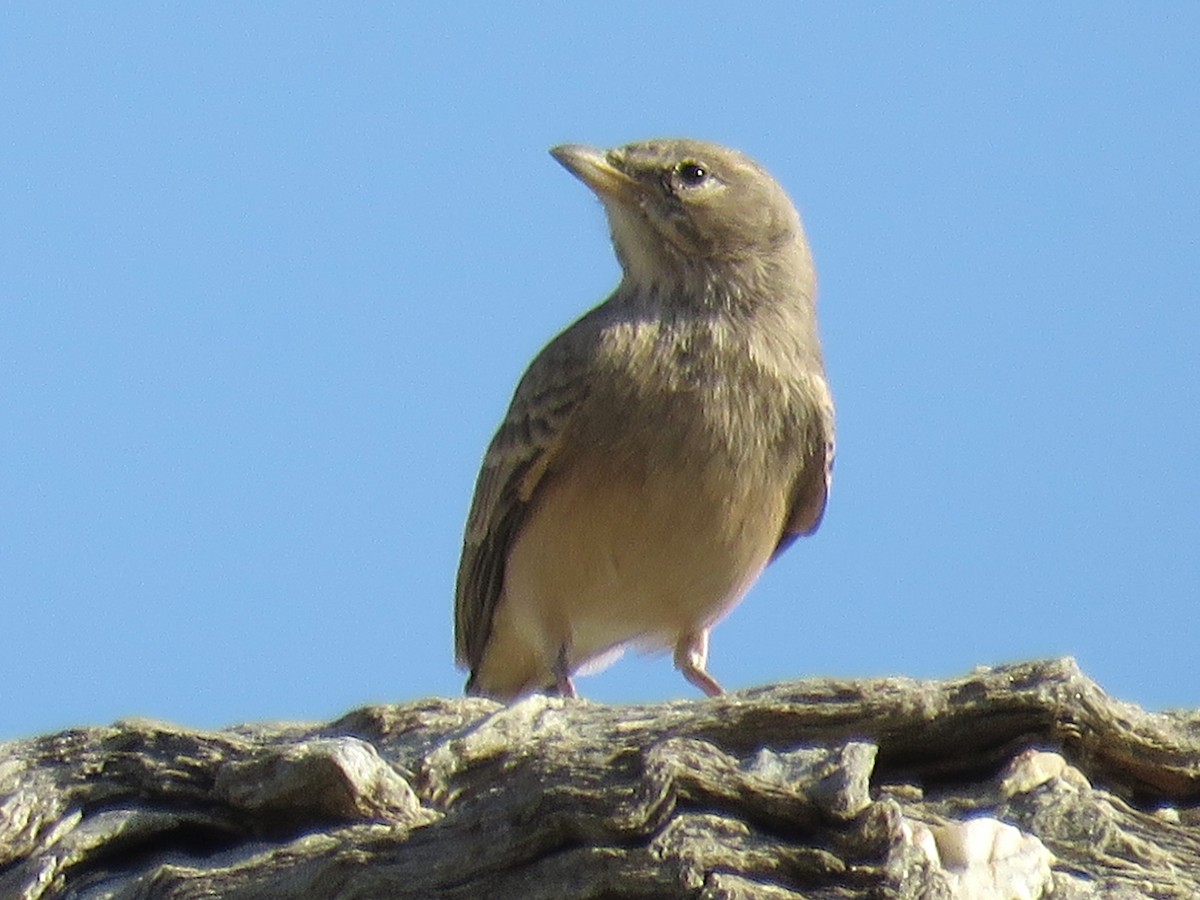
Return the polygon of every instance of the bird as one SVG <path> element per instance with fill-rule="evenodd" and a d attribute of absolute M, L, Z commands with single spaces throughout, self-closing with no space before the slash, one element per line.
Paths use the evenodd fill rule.
<path fill-rule="evenodd" d="M 458 666 L 469 670 L 465 693 L 510 702 L 534 692 L 577 697 L 574 678 L 610 664 L 627 647 L 672 652 L 675 666 L 690 683 L 710 697 L 724 692 L 707 668 L 710 630 L 741 600 L 766 566 L 799 537 L 815 532 L 826 512 L 835 448 L 834 405 L 826 377 L 816 312 L 816 275 L 802 219 L 784 189 L 762 166 L 740 151 L 694 139 L 652 139 L 604 150 L 571 144 L 552 147 L 550 155 L 600 198 L 622 275 L 613 293 L 552 339 L 529 364 L 482 462 L 466 524 L 455 590 L 455 649 Z"/>

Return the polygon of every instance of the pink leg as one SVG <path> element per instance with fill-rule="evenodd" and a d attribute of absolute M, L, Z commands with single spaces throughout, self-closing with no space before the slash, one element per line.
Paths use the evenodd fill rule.
<path fill-rule="evenodd" d="M 555 679 L 555 689 L 560 696 L 572 698 L 577 698 L 578 695 L 572 680 L 569 668 L 567 647 L 565 645 L 560 648 L 554 669 Z"/>
<path fill-rule="evenodd" d="M 677 644 L 674 653 L 674 664 L 689 682 L 711 697 L 724 694 L 722 687 L 705 669 L 707 660 L 709 631 L 706 629 L 695 633 L 684 635 Z"/>

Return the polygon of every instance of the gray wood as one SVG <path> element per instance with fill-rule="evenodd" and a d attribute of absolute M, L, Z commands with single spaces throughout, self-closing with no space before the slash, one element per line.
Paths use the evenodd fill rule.
<path fill-rule="evenodd" d="M 1192 898 L 1200 896 L 1200 720 L 1198 712 L 1149 713 L 1109 698 L 1068 659 L 1008 665 L 941 682 L 895 678 L 855 681 L 807 680 L 744 691 L 714 699 L 623 707 L 537 696 L 507 707 L 482 699 L 439 699 L 359 709 L 327 725 L 262 724 L 208 733 L 150 721 L 128 721 L 0 744 L 0 898 L 528 898 L 1035 898 Z"/>

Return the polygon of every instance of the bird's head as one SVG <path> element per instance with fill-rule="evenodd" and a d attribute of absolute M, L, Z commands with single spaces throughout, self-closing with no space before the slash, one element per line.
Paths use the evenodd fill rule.
<path fill-rule="evenodd" d="M 639 286 L 689 292 L 716 281 L 733 285 L 744 279 L 756 282 L 781 267 L 794 279 L 796 266 L 811 267 L 800 218 L 783 189 L 759 164 L 737 151 L 697 140 L 667 139 L 633 143 L 607 151 L 576 145 L 553 147 L 551 154 L 582 181 L 603 201 L 610 221 L 614 245 L 628 281 Z"/>

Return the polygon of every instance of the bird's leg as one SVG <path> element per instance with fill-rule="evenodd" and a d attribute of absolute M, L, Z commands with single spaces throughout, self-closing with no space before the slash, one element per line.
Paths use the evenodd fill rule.
<path fill-rule="evenodd" d="M 568 659 L 568 647 L 564 644 L 559 650 L 554 667 L 555 683 L 555 689 L 560 696 L 574 698 L 578 696 L 571 677 Z"/>
<path fill-rule="evenodd" d="M 684 635 L 676 645 L 674 653 L 674 664 L 689 682 L 711 697 L 724 694 L 722 687 L 705 669 L 707 660 L 709 631 L 705 629 L 700 631 Z"/>

